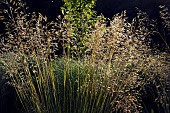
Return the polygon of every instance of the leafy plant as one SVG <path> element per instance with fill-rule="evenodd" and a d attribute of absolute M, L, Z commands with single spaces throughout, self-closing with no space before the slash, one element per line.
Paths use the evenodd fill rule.
<path fill-rule="evenodd" d="M 93 9 L 95 5 L 95 1 L 97 0 L 64 0 L 64 6 L 60 8 L 64 17 L 63 20 L 63 27 L 69 28 L 70 30 L 70 40 L 69 45 L 66 45 L 67 48 L 75 51 L 79 51 L 80 56 L 81 55 L 85 49 L 84 42 L 85 44 L 85 39 L 89 37 L 88 35 L 91 31 L 94 24 L 97 18 L 96 13 Z"/>

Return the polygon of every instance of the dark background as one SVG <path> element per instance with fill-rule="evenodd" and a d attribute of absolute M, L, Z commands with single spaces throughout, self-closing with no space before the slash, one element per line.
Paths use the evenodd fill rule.
<path fill-rule="evenodd" d="M 97 0 L 96 5 L 94 9 L 97 13 L 98 15 L 102 14 L 106 17 L 112 18 L 113 15 L 117 13 L 119 13 L 125 10 L 127 11 L 127 16 L 131 19 L 136 16 L 136 8 L 138 8 L 148 14 L 150 18 L 155 19 L 159 19 L 159 5 L 166 5 L 170 10 L 170 0 Z M 47 16 L 49 21 L 54 20 L 55 20 L 56 16 L 61 14 L 60 8 L 63 4 L 62 0 L 25 0 L 26 2 L 26 6 L 28 6 L 27 12 L 39 12 L 42 14 Z M 0 20 L 0 33 L 1 35 L 4 31 L 4 26 Z M 0 9 L 3 7 L 0 5 L 1 8 Z"/>
<path fill-rule="evenodd" d="M 141 10 L 145 12 L 152 18 L 157 18 L 159 13 L 159 5 L 166 5 L 170 10 L 170 0 L 97 0 L 96 5 L 94 9 L 95 10 L 96 10 L 98 14 L 102 14 L 101 13 L 105 16 L 110 18 L 115 14 L 121 12 L 125 10 L 127 10 L 127 12 L 128 16 L 132 17 L 135 16 L 136 8 L 137 7 Z M 53 20 L 59 14 L 61 14 L 60 10 L 60 6 L 63 4 L 62 0 L 26 0 L 27 6 L 29 7 L 29 11 L 32 12 L 32 11 L 39 12 L 45 15 L 50 19 L 48 20 Z"/>

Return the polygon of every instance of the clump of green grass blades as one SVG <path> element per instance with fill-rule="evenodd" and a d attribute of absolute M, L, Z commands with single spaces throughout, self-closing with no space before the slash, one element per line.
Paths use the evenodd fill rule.
<path fill-rule="evenodd" d="M 7 32 L 7 38 L 1 41 L 1 47 L 0 62 L 5 67 L 6 75 L 10 80 L 10 84 L 14 87 L 26 113 L 114 113 L 139 113 L 145 111 L 145 106 L 142 101 L 142 96 L 145 92 L 145 88 L 151 84 L 155 85 L 156 99 L 158 107 L 162 107 L 166 113 L 169 113 L 169 98 L 167 92 L 169 69 L 170 71 L 170 54 L 158 52 L 150 48 L 149 44 L 145 42 L 150 34 L 154 33 L 155 23 L 149 20 L 145 14 L 139 11 L 138 15 L 131 23 L 127 21 L 126 14 L 125 12 L 115 15 L 112 20 L 109 21 L 109 27 L 108 24 L 103 16 L 98 16 L 95 24 L 83 40 L 83 51 L 79 56 L 79 52 L 69 49 L 70 45 L 74 48 L 74 43 L 77 47 L 75 40 L 71 35 L 73 30 L 72 21 L 66 20 L 66 18 L 61 19 L 56 22 L 48 22 L 46 17 L 45 17 L 40 14 L 33 13 L 28 15 L 24 11 L 24 6 L 22 1 L 4 0 L 4 3 L 8 5 L 9 10 L 5 10 L 9 18 L 6 24 Z M 68 47 L 63 49 L 63 56 L 58 56 L 52 55 L 57 47 L 58 43 L 62 43 L 63 48 Z M 11 5 L 19 7 L 17 9 L 13 9 Z"/>

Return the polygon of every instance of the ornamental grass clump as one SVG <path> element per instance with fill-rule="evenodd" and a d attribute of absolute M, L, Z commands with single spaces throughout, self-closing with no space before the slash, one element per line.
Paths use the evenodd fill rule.
<path fill-rule="evenodd" d="M 48 23 L 47 18 L 39 14 L 34 13 L 26 14 L 23 5 L 21 1 L 7 1 L 3 2 L 8 6 L 9 9 L 3 11 L 7 14 L 8 20 L 5 24 L 7 29 L 6 38 L 1 40 L 1 61 L 5 67 L 7 76 L 5 76 L 10 78 L 9 84 L 14 87 L 21 102 L 25 111 L 23 112 L 34 113 L 58 113 L 87 112 L 106 112 L 111 110 L 107 109 L 106 105 L 110 105 L 108 101 L 101 103 L 103 98 L 107 99 L 107 94 L 103 97 L 104 91 L 97 92 L 95 83 L 96 78 L 92 76 L 94 72 L 85 64 L 82 65 L 82 61 L 79 60 L 72 63 L 72 60 L 69 58 L 68 53 L 60 59 L 52 59 L 51 56 L 52 50 L 55 45 L 52 41 L 56 41 L 57 36 L 61 30 L 57 31 L 53 28 L 57 27 L 58 23 L 52 22 Z M 18 7 L 17 9 L 13 9 L 11 5 Z M 65 40 L 68 41 L 67 34 Z"/>
<path fill-rule="evenodd" d="M 149 87 L 149 84 L 153 82 L 157 78 L 167 80 L 169 72 L 169 64 L 167 60 L 169 55 L 166 56 L 165 54 L 159 53 L 155 55 L 153 50 L 149 47 L 149 43 L 146 43 L 149 37 L 154 31 L 154 21 L 149 21 L 145 13 L 139 12 L 136 18 L 134 18 L 130 24 L 127 20 L 125 13 L 120 14 L 114 16 L 110 22 L 110 26 L 107 26 L 105 20 L 100 19 L 95 25 L 94 29 L 90 35 L 91 37 L 87 39 L 85 44 L 87 48 L 85 58 L 95 71 L 95 69 L 105 70 L 100 74 L 95 76 L 101 75 L 101 78 L 105 78 L 106 82 L 104 85 L 112 94 L 111 103 L 113 108 L 112 110 L 116 112 L 126 112 L 130 113 L 135 112 L 142 112 L 143 106 L 145 105 L 142 105 L 141 92 L 144 91 L 146 86 Z M 168 107 L 169 104 L 167 103 L 169 100 L 167 95 L 164 101 Z M 163 90 L 162 95 L 166 95 L 168 93 Z M 168 108 L 167 106 L 164 112 L 168 112 Z M 157 98 L 162 97 L 160 94 Z M 158 93 L 159 93 L 159 90 L 155 89 Z M 154 84 L 158 87 L 159 85 Z M 164 90 L 166 89 L 162 87 Z M 153 31 L 149 30 L 152 29 Z"/>
<path fill-rule="evenodd" d="M 40 14 L 32 13 L 29 14 L 25 13 L 24 4 L 19 0 L 12 1 L 5 0 L 4 4 L 7 4 L 8 8 L 4 13 L 8 15 L 8 20 L 6 23 L 7 32 L 6 33 L 6 38 L 1 40 L 1 49 L 0 60 L 5 68 L 6 76 L 10 79 L 9 84 L 15 88 L 17 95 L 25 110 L 24 113 L 112 113 L 116 112 L 121 113 L 138 113 L 148 111 L 143 101 L 143 95 L 147 94 L 146 88 L 152 88 L 152 84 L 155 92 L 152 96 L 156 95 L 155 100 L 157 103 L 157 107 L 163 107 L 163 112 L 168 113 L 169 97 L 167 96 L 166 85 L 170 69 L 169 54 L 158 52 L 150 48 L 149 38 L 155 31 L 155 22 L 148 19 L 146 14 L 139 11 L 138 16 L 128 23 L 125 11 L 112 17 L 113 19 L 106 22 L 106 18 L 102 16 L 99 16 L 92 21 L 91 15 L 87 21 L 93 22 L 89 25 L 85 24 L 79 28 L 87 28 L 87 32 L 81 29 L 77 35 L 75 25 L 71 25 L 76 23 L 80 24 L 81 19 L 75 22 L 74 22 L 76 18 L 68 18 L 72 13 L 67 14 L 62 18 L 58 18 L 56 22 L 48 22 L 46 17 Z M 61 44 L 63 49 L 62 56 L 56 56 L 54 51 L 58 49 L 59 42 Z M 10 4 L 18 8 L 14 9 Z M 70 5 L 68 2 L 65 7 Z M 78 13 L 77 18 L 81 15 Z M 152 112 L 156 112 L 155 110 L 151 110 Z M 92 1 L 92 7 L 94 4 Z"/>
<path fill-rule="evenodd" d="M 8 17 L 5 23 L 7 31 L 6 34 L 7 38 L 1 39 L 1 61 L 4 65 L 6 69 L 7 76 L 10 80 L 10 84 L 14 87 L 21 102 L 25 111 L 29 113 L 56 112 L 54 108 L 58 106 L 56 94 L 55 78 L 53 72 L 52 63 L 52 56 L 54 47 L 58 46 L 52 42 L 56 40 L 55 31 L 52 29 L 56 26 L 54 22 L 47 22 L 47 18 L 39 14 L 34 13 L 30 14 L 26 14 L 23 1 L 10 1 L 4 0 L 4 4 L 8 6 L 4 12 Z M 11 6 L 15 6 L 15 9 Z"/>

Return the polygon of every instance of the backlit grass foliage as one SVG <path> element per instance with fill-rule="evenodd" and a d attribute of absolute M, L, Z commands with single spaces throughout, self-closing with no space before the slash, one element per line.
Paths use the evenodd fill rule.
<path fill-rule="evenodd" d="M 113 16 L 113 19 L 106 23 L 106 19 L 102 16 L 98 16 L 96 22 L 88 33 L 82 37 L 83 41 L 83 47 L 82 52 L 71 49 L 71 47 L 77 47 L 77 43 L 72 34 L 75 28 L 73 26 L 71 21 L 64 17 L 59 19 L 55 22 L 48 22 L 46 17 L 40 14 L 33 13 L 27 14 L 24 9 L 23 3 L 19 0 L 7 2 L 7 0 L 4 0 L 5 4 L 7 4 L 9 9 L 4 11 L 8 16 L 8 21 L 6 21 L 6 26 L 7 30 L 6 35 L 6 39 L 1 39 L 1 47 L 0 62 L 2 62 L 5 67 L 6 73 L 10 80 L 10 84 L 14 87 L 21 102 L 26 112 L 31 113 L 110 113 L 114 112 L 127 113 L 138 113 L 143 112 L 146 110 L 142 100 L 142 95 L 145 95 L 145 88 L 153 84 L 155 87 L 157 107 L 163 107 L 164 112 L 169 113 L 169 100 L 167 88 L 168 84 L 168 78 L 170 67 L 170 57 L 168 53 L 163 53 L 153 50 L 149 45 L 149 36 L 153 34 L 155 29 L 154 22 L 148 19 L 145 13 L 139 12 L 136 18 L 134 18 L 132 22 L 128 22 L 125 12 Z M 58 43 L 61 43 L 63 47 L 63 56 L 58 56 L 53 55 L 57 48 Z M 10 4 L 19 8 L 14 10 Z"/>

